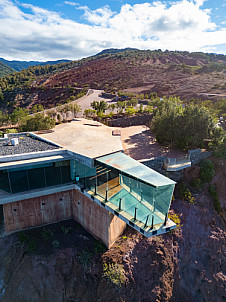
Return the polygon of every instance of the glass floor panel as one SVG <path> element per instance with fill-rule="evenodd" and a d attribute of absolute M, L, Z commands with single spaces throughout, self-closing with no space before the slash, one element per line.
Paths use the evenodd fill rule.
<path fill-rule="evenodd" d="M 154 213 L 131 194 L 126 190 L 122 188 L 122 189 L 108 200 L 111 202 L 118 207 L 119 207 L 120 200 L 121 198 L 121 209 L 128 213 L 132 216 L 134 217 L 135 213 L 135 208 L 137 208 L 136 213 L 136 219 L 144 223 L 145 223 L 148 215 L 150 215 L 148 221 L 147 225 L 151 225 L 152 221 L 152 216 L 154 216 L 154 225 L 157 224 L 162 223 L 165 221 L 164 220 Z"/>

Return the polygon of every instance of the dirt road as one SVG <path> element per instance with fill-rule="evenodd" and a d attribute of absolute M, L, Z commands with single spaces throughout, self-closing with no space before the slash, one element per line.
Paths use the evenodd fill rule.
<path fill-rule="evenodd" d="M 83 114 L 84 110 L 88 109 L 92 109 L 90 105 L 93 101 L 98 101 L 100 102 L 102 100 L 106 101 L 107 100 L 99 96 L 103 91 L 104 90 L 92 90 L 93 92 L 91 94 L 84 96 L 74 102 L 81 106 L 82 110 L 82 111 L 78 113 L 77 117 L 83 117 Z"/>

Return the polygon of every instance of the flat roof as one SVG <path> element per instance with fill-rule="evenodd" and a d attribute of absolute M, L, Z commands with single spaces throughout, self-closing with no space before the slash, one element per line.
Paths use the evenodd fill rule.
<path fill-rule="evenodd" d="M 0 156 L 14 155 L 19 154 L 23 154 L 27 153 L 45 151 L 50 150 L 59 149 L 59 146 L 57 146 L 51 143 L 52 142 L 47 142 L 41 139 L 37 136 L 29 133 L 19 133 L 17 134 L 8 134 L 8 138 L 6 138 L 0 139 Z M 10 143 L 10 140 L 14 138 L 18 138 L 19 144 L 18 144 L 14 146 Z"/>
<path fill-rule="evenodd" d="M 88 158 L 95 159 L 95 158 L 123 150 L 120 136 L 113 136 L 112 132 L 115 128 L 106 126 L 98 122 L 92 120 L 88 120 L 83 118 L 79 118 L 72 121 L 73 122 L 58 125 L 54 128 L 52 133 L 42 134 L 38 136 L 49 140 L 55 143 L 60 145 L 70 151 Z"/>
<path fill-rule="evenodd" d="M 126 155 L 121 152 L 117 153 L 111 154 L 97 159 L 98 162 L 105 164 L 132 176 L 145 182 L 155 187 L 170 185 L 173 185 L 177 183 L 159 173 Z"/>
<path fill-rule="evenodd" d="M 0 163 L 0 170 L 11 169 L 24 167 L 29 166 L 44 164 L 46 163 L 53 162 L 68 160 L 74 159 L 69 155 L 65 154 L 66 155 L 59 155 L 43 157 L 30 159 L 24 160 L 20 160 L 12 162 Z"/>

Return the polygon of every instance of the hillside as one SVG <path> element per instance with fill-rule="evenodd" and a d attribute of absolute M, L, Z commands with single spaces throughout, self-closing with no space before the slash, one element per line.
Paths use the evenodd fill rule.
<path fill-rule="evenodd" d="M 61 103 L 71 96 L 71 87 L 82 87 L 87 86 L 96 89 L 104 89 L 108 91 L 116 90 L 129 91 L 137 93 L 148 93 L 155 92 L 160 96 L 176 95 L 183 99 L 197 98 L 217 100 L 226 97 L 226 56 L 212 54 L 163 51 L 144 51 L 129 49 L 116 51 L 110 49 L 98 55 L 84 59 L 56 65 L 34 66 L 8 77 L 3 78 L 0 82 L 0 86 L 3 92 L 4 98 L 0 105 L 0 109 L 12 110 L 16 106 L 28 107 L 36 103 L 40 103 L 47 107 Z M 61 90 L 65 91 L 61 96 Z"/>
<path fill-rule="evenodd" d="M 0 298 L 1 302 L 35 302 L 47 302 L 51 301 L 60 302 L 78 301 L 83 302 L 110 302 L 114 301 L 119 302 L 217 302 L 225 301 L 225 252 L 223 244 L 226 238 L 225 229 L 225 221 L 214 209 L 212 201 L 206 186 L 197 196 L 194 204 L 177 199 L 172 203 L 170 215 L 177 217 L 178 228 L 170 233 L 148 239 L 129 227 L 113 246 L 108 250 L 83 229 L 80 225 L 71 221 L 43 227 L 16 234 L 0 239 Z M 215 184 L 217 188 L 223 186 L 226 176 L 225 171 L 222 167 L 222 160 L 215 161 L 216 173 L 211 183 Z M 218 190 L 219 196 L 222 203 L 225 199 L 225 192 Z M 188 176 L 194 175 L 197 171 L 197 166 L 189 170 Z M 122 284 L 116 284 L 120 279 Z"/>
<path fill-rule="evenodd" d="M 45 65 L 54 65 L 62 63 L 69 62 L 69 60 L 63 60 L 49 61 L 45 62 L 33 61 L 18 61 L 14 60 L 12 61 L 6 60 L 2 58 L 0 58 L 0 62 L 1 62 L 10 67 L 14 69 L 14 71 L 21 71 L 22 69 L 26 69 L 30 67 L 30 66 Z"/>
<path fill-rule="evenodd" d="M 16 71 L 12 68 L 1 62 L 0 63 L 0 77 L 3 77 L 11 73 L 15 72 Z"/>

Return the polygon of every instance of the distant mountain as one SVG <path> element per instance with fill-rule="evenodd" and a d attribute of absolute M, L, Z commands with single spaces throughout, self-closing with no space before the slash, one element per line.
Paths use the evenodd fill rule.
<path fill-rule="evenodd" d="M 44 65 L 55 65 L 61 63 L 66 63 L 71 61 L 69 60 L 64 60 L 48 61 L 44 62 L 32 61 L 15 61 L 17 60 L 10 61 L 3 59 L 5 58 L 0 58 L 0 62 L 1 62 L 10 67 L 14 69 L 14 71 L 22 71 L 20 70 L 25 69 L 31 66 Z"/>
<path fill-rule="evenodd" d="M 15 70 L 9 66 L 1 62 L 0 63 L 0 77 L 6 76 L 7 75 L 13 72 L 15 72 Z"/>
<path fill-rule="evenodd" d="M 131 51 L 135 51 L 139 49 L 133 48 L 129 48 L 119 49 L 111 48 L 109 49 L 105 49 L 100 52 L 97 54 L 96 55 L 96 56 L 100 55 L 109 54 L 113 54 L 122 52 Z"/>
<path fill-rule="evenodd" d="M 80 60 L 53 65 L 40 65 L 34 66 L 16 73 L 13 75 L 0 80 L 0 87 L 4 97 L 4 101 L 0 102 L 0 110 L 12 110 L 16 106 L 20 106 L 30 108 L 35 104 L 41 104 L 47 108 L 53 106 L 64 103 L 73 95 L 73 91 L 77 92 L 76 87 L 90 87 L 93 89 L 103 89 L 108 92 L 117 91 L 132 92 L 136 94 L 145 94 L 156 93 L 159 97 L 175 95 L 179 97 L 183 100 L 189 100 L 192 98 L 208 100 L 218 100 L 226 97 L 226 87 L 225 83 L 226 65 L 226 56 L 222 55 L 202 53 L 192 53 L 185 51 L 161 51 L 160 49 L 153 51 L 127 48 L 125 49 L 108 49 L 101 52 L 100 54 Z"/>

